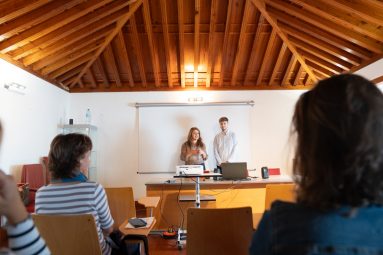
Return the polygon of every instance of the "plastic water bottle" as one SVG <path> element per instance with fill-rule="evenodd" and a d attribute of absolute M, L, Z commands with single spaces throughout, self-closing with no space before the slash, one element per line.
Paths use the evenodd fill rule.
<path fill-rule="evenodd" d="M 85 119 L 86 117 L 86 124 L 91 124 L 91 112 L 89 108 L 88 108 L 86 112 Z"/>

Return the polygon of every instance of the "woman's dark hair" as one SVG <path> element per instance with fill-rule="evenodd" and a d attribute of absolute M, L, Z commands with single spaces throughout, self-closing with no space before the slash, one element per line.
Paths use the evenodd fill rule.
<path fill-rule="evenodd" d="M 54 179 L 63 178 L 71 178 L 76 170 L 79 170 L 80 165 L 80 161 L 84 154 L 92 149 L 92 144 L 91 140 L 88 136 L 81 134 L 74 133 L 65 135 L 61 134 L 56 136 L 51 143 L 50 148 L 49 157 L 49 162 L 48 167 L 51 172 Z"/>
<path fill-rule="evenodd" d="M 358 207 L 374 204 L 383 205 L 383 96 L 380 90 L 371 82 L 357 75 L 343 74 L 319 82 L 315 88 L 302 95 L 296 105 L 293 120 L 293 130 L 297 136 L 297 144 L 294 163 L 294 173 L 298 184 L 297 197 L 298 201 L 308 206 L 325 211 L 343 205 Z"/>
<path fill-rule="evenodd" d="M 200 130 L 196 127 L 192 127 L 189 132 L 187 142 L 188 146 L 191 147 L 192 145 L 191 141 L 192 139 L 192 135 L 193 131 L 197 130 L 199 134 L 199 138 L 196 143 L 196 146 L 201 148 L 205 146 L 202 139 Z"/>

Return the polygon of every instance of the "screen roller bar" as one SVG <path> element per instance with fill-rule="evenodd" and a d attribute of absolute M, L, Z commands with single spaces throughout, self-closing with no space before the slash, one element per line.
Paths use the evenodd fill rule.
<path fill-rule="evenodd" d="M 136 108 L 147 107 L 168 107 L 187 106 L 224 106 L 231 105 L 235 106 L 235 105 L 239 106 L 244 105 L 250 106 L 254 106 L 254 102 L 255 101 L 252 100 L 248 101 L 229 101 L 217 102 L 187 103 L 136 103 L 135 106 Z"/>

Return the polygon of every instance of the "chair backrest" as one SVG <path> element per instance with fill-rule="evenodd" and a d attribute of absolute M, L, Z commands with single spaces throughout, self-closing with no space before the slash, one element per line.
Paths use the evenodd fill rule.
<path fill-rule="evenodd" d="M 114 227 L 118 228 L 125 220 L 129 218 L 136 217 L 136 211 L 135 204 L 132 187 L 120 187 L 118 188 L 105 188 L 108 200 L 109 207 L 111 211 L 112 218 L 114 219 Z"/>
<path fill-rule="evenodd" d="M 238 208 L 189 208 L 187 215 L 187 255 L 202 255 L 207 254 L 212 255 L 217 254 L 221 255 L 230 254 L 234 254 L 239 255 L 248 253 L 253 231 L 252 216 L 252 211 L 251 207 L 242 207 Z"/>
<path fill-rule="evenodd" d="M 295 184 L 291 183 L 287 183 L 285 184 L 267 184 L 266 187 L 265 206 L 265 210 L 270 209 L 272 202 L 276 200 L 295 202 L 296 198 L 295 191 Z"/>
<path fill-rule="evenodd" d="M 40 164 L 27 164 L 22 167 L 21 183 L 28 183 L 29 185 L 29 189 L 32 190 L 36 190 L 45 185 L 45 182 L 43 170 L 43 166 Z"/>
<path fill-rule="evenodd" d="M 280 172 L 280 168 L 268 168 L 269 174 L 270 175 L 280 175 L 281 173 Z"/>
<path fill-rule="evenodd" d="M 64 255 L 68 254 L 75 255 L 86 255 L 101 254 L 101 250 L 94 218 L 91 214 L 71 215 L 51 215 L 33 214 L 32 217 L 41 235 L 45 240 L 47 245 L 53 254 L 58 255 L 62 254 Z"/>

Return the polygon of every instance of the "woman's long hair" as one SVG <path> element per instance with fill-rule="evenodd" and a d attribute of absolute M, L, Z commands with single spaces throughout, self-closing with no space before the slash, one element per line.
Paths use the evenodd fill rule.
<path fill-rule="evenodd" d="M 196 143 L 196 146 L 200 148 L 203 148 L 205 146 L 202 139 L 200 130 L 196 127 L 192 127 L 189 132 L 187 142 L 188 146 L 191 147 L 192 145 L 192 135 L 193 131 L 197 130 L 199 133 L 199 138 Z"/>
<path fill-rule="evenodd" d="M 296 105 L 293 120 L 293 132 L 296 132 L 297 140 L 293 170 L 298 184 L 297 197 L 298 201 L 311 207 L 323 210 L 328 210 L 343 205 L 358 207 L 373 204 L 383 205 L 383 96 L 380 90 L 371 82 L 357 75 L 343 74 L 319 82 L 315 88 L 302 95 Z"/>

